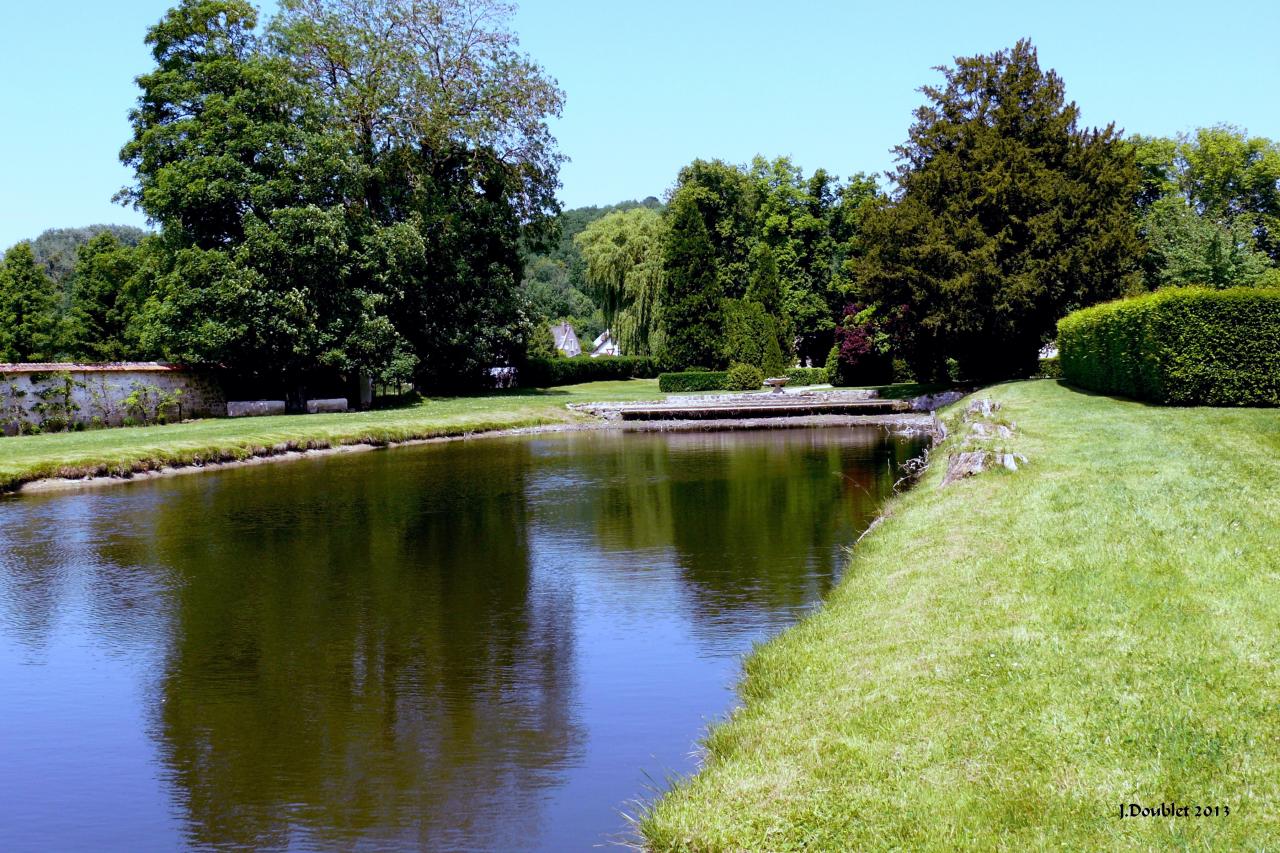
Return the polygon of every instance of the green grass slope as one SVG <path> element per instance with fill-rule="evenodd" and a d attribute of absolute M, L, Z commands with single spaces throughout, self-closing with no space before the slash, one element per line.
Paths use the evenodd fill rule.
<path fill-rule="evenodd" d="M 1020 427 L 1011 448 L 1030 456 L 1030 465 L 1015 473 L 1000 470 L 939 489 L 946 447 L 920 485 L 891 504 L 891 517 L 857 546 L 846 576 L 823 610 L 756 651 L 746 663 L 742 708 L 708 735 L 705 768 L 658 801 L 639 825 L 647 844 L 658 850 L 792 850 L 1265 849 L 1280 840 L 1280 411 L 1160 407 L 1075 392 L 1051 380 L 1004 385 L 983 393 L 1004 402 L 1003 415 Z M 1121 805 L 1229 807 L 1227 816 L 1120 818 Z"/>

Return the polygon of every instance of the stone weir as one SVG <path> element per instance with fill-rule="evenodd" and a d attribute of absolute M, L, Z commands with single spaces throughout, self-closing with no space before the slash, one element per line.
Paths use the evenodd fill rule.
<path fill-rule="evenodd" d="M 844 401 L 822 400 L 775 400 L 758 402 L 754 400 L 737 402 L 693 405 L 670 403 L 647 406 L 630 406 L 619 409 L 618 416 L 623 421 L 755 419 L 766 418 L 805 417 L 823 415 L 884 415 L 911 411 L 910 404 L 897 400 L 858 400 Z"/>
<path fill-rule="evenodd" d="M 700 395 L 673 395 L 661 400 L 638 402 L 604 402 L 584 404 L 570 404 L 569 408 L 604 418 L 626 429 L 659 430 L 686 429 L 752 429 L 810 425 L 849 425 L 874 422 L 890 426 L 916 426 L 932 423 L 932 416 L 924 415 L 936 407 L 933 397 L 913 400 L 882 399 L 872 390 L 806 390 L 773 393 L 761 392 Z"/>

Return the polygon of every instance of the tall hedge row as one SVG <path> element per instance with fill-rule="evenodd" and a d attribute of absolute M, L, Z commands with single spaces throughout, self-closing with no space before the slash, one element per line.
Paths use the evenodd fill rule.
<path fill-rule="evenodd" d="M 686 371 L 677 373 L 663 373 L 658 376 L 660 392 L 665 393 L 715 391 L 728 390 L 728 373 L 724 371 Z"/>
<path fill-rule="evenodd" d="M 546 387 L 596 381 L 629 379 L 634 378 L 652 378 L 658 374 L 657 362 L 649 357 L 604 356 L 593 358 L 584 355 L 572 358 L 530 358 L 520 372 L 520 384 L 527 387 Z"/>
<path fill-rule="evenodd" d="M 806 385 L 825 384 L 830 382 L 830 375 L 826 368 L 820 367 L 805 368 L 800 366 L 786 370 L 786 375 L 792 384 L 799 385 Z"/>
<path fill-rule="evenodd" d="M 1087 389 L 1168 404 L 1232 406 L 1280 405 L 1280 289 L 1238 288 L 1222 290 L 1189 287 L 1168 289 L 1144 296 L 1099 305 L 1072 313 L 1057 324 L 1062 377 L 1068 382 Z"/>

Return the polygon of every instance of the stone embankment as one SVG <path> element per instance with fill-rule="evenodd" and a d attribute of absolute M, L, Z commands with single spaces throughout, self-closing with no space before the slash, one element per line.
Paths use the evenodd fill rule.
<path fill-rule="evenodd" d="M 1009 444 L 1016 434 L 1017 424 L 1000 416 L 1001 403 L 986 399 L 979 399 L 971 402 L 964 410 L 957 428 L 958 440 L 956 447 L 948 454 L 947 467 L 941 486 L 999 467 L 1016 472 L 1019 466 L 1028 463 L 1025 455 L 1011 451 Z"/>
<path fill-rule="evenodd" d="M 760 392 L 670 396 L 663 400 L 640 402 L 602 402 L 568 405 L 571 410 L 602 418 L 629 430 L 700 430 L 759 429 L 812 426 L 882 425 L 900 431 L 933 434 L 938 428 L 932 411 L 961 397 L 965 392 L 957 391 L 905 400 L 881 398 L 875 390 L 804 390 L 778 393 Z"/>

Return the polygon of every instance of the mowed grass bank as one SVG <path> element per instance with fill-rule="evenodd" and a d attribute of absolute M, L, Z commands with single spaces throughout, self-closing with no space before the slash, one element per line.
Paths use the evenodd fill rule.
<path fill-rule="evenodd" d="M 756 651 L 746 663 L 742 708 L 708 735 L 705 768 L 658 801 L 639 828 L 657 850 L 1060 849 L 1268 849 L 1280 840 L 1280 411 L 1159 408 L 1070 390 L 1050 380 L 1003 385 L 988 391 L 1020 429 L 1012 448 L 1031 457 L 1023 471 L 990 473 L 940 489 L 944 450 L 921 484 L 891 505 L 892 516 L 857 547 L 845 579 L 820 612 Z M 1119 818 L 1121 805 L 1229 807 L 1227 816 Z"/>
<path fill-rule="evenodd" d="M 501 392 L 472 397 L 432 398 L 404 408 L 349 413 L 206 420 L 170 425 L 0 438 L 0 491 L 10 491 L 27 482 L 48 477 L 124 474 L 163 467 L 242 459 L 293 450 L 365 443 L 376 444 L 572 422 L 581 418 L 565 408 L 568 403 L 608 400 L 662 399 L 655 379 L 587 383 L 548 389 Z"/>

